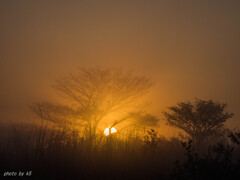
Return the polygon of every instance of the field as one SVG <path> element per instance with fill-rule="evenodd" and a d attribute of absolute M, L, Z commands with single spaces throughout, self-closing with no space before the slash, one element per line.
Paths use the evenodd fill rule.
<path fill-rule="evenodd" d="M 222 147 L 217 155 L 221 155 L 217 161 L 213 153 L 207 158 L 197 159 L 192 153 L 192 161 L 189 161 L 188 144 L 181 143 L 180 139 L 176 138 L 167 139 L 156 134 L 154 130 L 150 130 L 141 136 L 137 133 L 133 133 L 118 135 L 117 133 L 110 136 L 98 135 L 94 138 L 90 138 L 87 133 L 68 127 L 51 128 L 44 125 L 37 125 L 14 124 L 2 126 L 0 146 L 0 167 L 2 175 L 9 176 L 19 176 L 19 172 L 24 172 L 24 177 L 30 176 L 35 179 L 130 179 L 181 179 L 181 175 L 187 179 L 192 179 L 187 175 L 192 173 L 188 167 L 195 163 L 196 171 L 201 171 L 201 167 L 205 162 L 208 166 L 212 165 L 211 157 L 215 163 L 215 167 L 210 171 L 215 172 L 225 166 L 229 167 L 229 161 L 232 168 L 226 170 L 227 178 L 237 166 L 231 161 L 238 156 L 239 152 L 236 147 L 234 153 L 234 157 L 227 158 L 226 146 Z M 209 146 L 201 144 L 202 149 Z M 234 145 L 229 142 L 229 144 L 233 147 Z"/>

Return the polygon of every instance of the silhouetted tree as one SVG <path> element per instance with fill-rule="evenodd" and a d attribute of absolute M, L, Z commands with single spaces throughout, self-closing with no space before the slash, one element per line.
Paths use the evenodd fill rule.
<path fill-rule="evenodd" d="M 54 85 L 55 88 L 62 94 L 65 99 L 61 104 L 51 103 L 47 102 L 43 103 L 37 103 L 32 106 L 32 110 L 45 119 L 61 122 L 71 121 L 72 122 L 80 122 L 77 124 L 82 124 L 88 128 L 90 134 L 95 134 L 97 126 L 102 119 L 111 113 L 121 110 L 131 111 L 128 109 L 138 102 L 139 98 L 146 94 L 153 83 L 148 79 L 144 77 L 139 77 L 130 72 L 125 72 L 121 70 L 112 68 L 103 69 L 99 68 L 79 68 L 78 74 L 73 74 L 71 73 L 58 79 Z M 119 123 L 124 120 L 120 120 L 115 123 Z"/>
<path fill-rule="evenodd" d="M 224 128 L 224 124 L 227 120 L 233 116 L 233 113 L 229 113 L 225 110 L 228 105 L 216 102 L 209 100 L 204 100 L 196 99 L 194 103 L 188 102 L 181 102 L 176 105 L 178 106 L 173 106 L 169 107 L 167 112 L 163 112 L 169 125 L 179 128 L 186 132 L 190 137 L 192 139 L 198 141 L 210 136 L 218 136 L 224 133 L 226 129 Z"/>

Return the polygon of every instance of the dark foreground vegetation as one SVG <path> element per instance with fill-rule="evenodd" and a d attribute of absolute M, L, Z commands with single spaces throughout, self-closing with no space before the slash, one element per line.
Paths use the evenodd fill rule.
<path fill-rule="evenodd" d="M 31 110 L 41 117 L 42 121 L 51 121 L 58 125 L 67 124 L 67 127 L 56 128 L 56 126 L 49 128 L 43 124 L 39 126 L 13 125 L 6 130 L 5 136 L 1 136 L 0 147 L 0 167 L 2 175 L 10 176 L 19 171 L 24 172 L 26 176 L 30 176 L 36 179 L 135 179 L 153 180 L 158 179 L 182 179 L 186 180 L 219 179 L 240 179 L 240 154 L 239 143 L 240 133 L 233 133 L 225 127 L 225 123 L 234 115 L 227 111 L 227 104 L 213 101 L 197 99 L 193 102 L 186 101 L 167 108 L 163 113 L 164 119 L 168 126 L 172 126 L 182 131 L 181 135 L 170 139 L 160 136 L 157 132 L 160 119 L 149 113 L 144 111 L 145 104 L 143 98 L 149 91 L 153 84 L 148 78 L 135 75 L 134 73 L 112 68 L 79 68 L 78 72 L 65 75 L 56 80 L 54 86 L 61 95 L 59 101 L 39 102 L 30 105 Z M 104 124 L 111 129 L 115 126 L 119 131 L 115 134 L 105 136 L 99 131 L 100 124 Z M 141 133 L 127 130 L 125 134 L 118 127 L 125 123 L 126 127 L 132 126 L 134 130 L 147 127 L 148 131 Z M 120 116 L 112 116 L 119 112 Z M 80 126 L 83 131 L 75 127 Z M 69 127 L 70 123 L 74 127 Z"/>
<path fill-rule="evenodd" d="M 206 142 L 198 144 L 190 140 L 185 140 L 177 138 L 168 139 L 161 137 L 152 129 L 141 135 L 135 133 L 123 134 L 114 134 L 110 136 L 98 135 L 94 139 L 78 130 L 71 128 L 61 128 L 55 129 L 44 126 L 11 125 L 6 130 L 7 134 L 1 136 L 0 147 L 0 162 L 1 177 L 5 172 L 32 171 L 31 178 L 38 179 L 138 179 L 201 179 L 240 179 L 240 164 L 239 133 L 229 133 L 227 138 L 216 141 Z"/>

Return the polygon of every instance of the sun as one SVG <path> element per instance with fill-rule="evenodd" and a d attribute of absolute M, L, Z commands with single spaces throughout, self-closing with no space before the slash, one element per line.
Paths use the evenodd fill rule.
<path fill-rule="evenodd" d="M 104 133 L 107 137 L 109 135 L 109 131 L 110 127 L 106 128 L 104 131 Z M 110 131 L 111 134 L 114 133 L 118 132 L 117 131 L 113 126 Z"/>

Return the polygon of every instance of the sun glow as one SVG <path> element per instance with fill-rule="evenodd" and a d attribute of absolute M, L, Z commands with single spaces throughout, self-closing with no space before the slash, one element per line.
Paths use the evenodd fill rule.
<path fill-rule="evenodd" d="M 110 127 L 109 127 L 104 130 L 104 134 L 107 136 L 108 136 L 110 131 L 111 134 L 113 133 L 116 133 L 117 131 L 114 127 L 110 128 L 112 129 L 109 131 Z"/>

